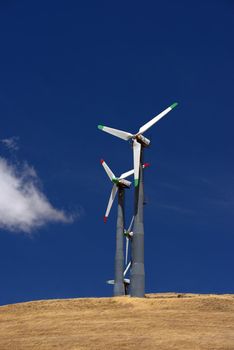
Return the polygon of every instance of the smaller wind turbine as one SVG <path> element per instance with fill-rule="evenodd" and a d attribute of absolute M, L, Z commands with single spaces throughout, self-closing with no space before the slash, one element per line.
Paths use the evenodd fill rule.
<path fill-rule="evenodd" d="M 118 191 L 117 223 L 116 228 L 116 236 L 115 259 L 115 276 L 114 281 L 108 281 L 108 283 L 114 285 L 114 296 L 125 295 L 126 291 L 126 283 L 124 279 L 124 236 L 123 238 L 125 216 L 124 203 L 125 189 L 131 187 L 131 182 L 125 179 L 134 173 L 134 170 L 131 170 L 122 174 L 118 178 L 115 175 L 102 158 L 101 163 L 109 178 L 113 184 L 113 186 L 109 200 L 104 218 L 105 223 L 108 217 L 116 195 Z"/>
<path fill-rule="evenodd" d="M 125 179 L 128 177 L 134 174 L 134 169 L 125 172 L 118 177 L 115 176 L 115 175 L 104 160 L 102 159 L 101 158 L 101 163 L 105 170 L 109 178 L 113 184 L 112 190 L 111 193 L 109 200 L 104 218 L 104 222 L 106 223 L 108 217 L 115 198 L 119 188 L 130 188 L 131 184 L 131 182 Z M 149 163 L 145 163 L 142 168 L 149 167 Z"/>
<path fill-rule="evenodd" d="M 125 278 L 126 275 L 128 271 L 131 266 L 131 261 L 129 261 L 129 262 L 125 269 L 123 273 L 124 280 L 124 284 L 128 284 L 128 285 L 130 284 L 130 280 L 129 278 Z M 105 283 L 112 285 L 116 284 L 115 283 L 115 280 L 109 280 Z"/>
<path fill-rule="evenodd" d="M 125 293 L 126 296 L 128 293 L 128 288 L 130 284 L 130 279 L 125 277 L 127 276 L 126 275 L 129 270 L 131 266 L 131 259 L 126 266 L 124 271 L 123 274 L 123 281 Z M 113 285 L 115 284 L 115 280 L 109 280 L 108 279 L 107 284 Z"/>
<path fill-rule="evenodd" d="M 141 151 L 142 147 L 148 147 L 151 141 L 142 135 L 157 122 L 174 108 L 179 104 L 176 102 L 171 105 L 171 106 L 167 108 L 148 122 L 142 126 L 136 134 L 134 134 L 120 130 L 101 125 L 98 125 L 98 128 L 108 133 L 113 135 L 126 141 L 132 140 L 133 148 L 133 152 L 134 174 L 134 181 L 135 187 L 137 187 L 139 183 L 139 173 L 140 163 Z"/>

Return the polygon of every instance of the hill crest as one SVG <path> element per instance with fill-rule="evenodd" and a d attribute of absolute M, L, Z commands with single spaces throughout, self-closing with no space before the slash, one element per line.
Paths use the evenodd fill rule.
<path fill-rule="evenodd" d="M 211 350 L 234 350 L 234 294 L 221 295 L 209 294 L 157 293 L 159 294 L 149 294 L 143 299 L 126 297 L 102 298 L 56 299 L 27 302 L 8 305 L 0 307 L 0 350 L 41 349 L 45 350 L 56 349 L 66 350 L 107 349 L 121 349 L 194 350 L 204 349 Z"/>

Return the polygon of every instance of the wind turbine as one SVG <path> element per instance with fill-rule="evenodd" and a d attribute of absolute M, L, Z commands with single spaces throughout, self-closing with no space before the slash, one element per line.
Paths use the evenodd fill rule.
<path fill-rule="evenodd" d="M 131 261 L 130 261 L 125 269 L 123 273 L 123 277 L 124 285 L 125 295 L 129 294 L 128 293 L 128 288 L 130 284 L 130 279 L 125 277 L 128 271 L 131 266 Z M 113 285 L 115 284 L 115 280 L 109 280 L 108 279 L 107 284 Z"/>
<path fill-rule="evenodd" d="M 105 223 L 108 217 L 116 195 L 118 191 L 118 202 L 117 219 L 116 242 L 115 265 L 115 270 L 114 291 L 115 296 L 121 295 L 125 295 L 125 284 L 124 277 L 127 271 L 126 271 L 124 275 L 124 261 L 123 244 L 125 220 L 124 205 L 124 192 L 125 188 L 130 188 L 131 184 L 126 178 L 134 174 L 134 170 L 133 169 L 122 174 L 117 178 L 105 161 L 101 158 L 101 163 L 103 167 L 109 178 L 113 184 L 111 193 L 104 218 Z M 142 166 L 144 168 L 150 165 L 146 163 Z"/>
<path fill-rule="evenodd" d="M 140 166 L 141 148 L 149 146 L 150 142 L 150 140 L 143 136 L 143 134 L 169 112 L 179 104 L 175 102 L 171 106 L 167 108 L 148 122 L 142 126 L 136 134 L 134 134 L 120 130 L 101 125 L 98 125 L 98 128 L 108 133 L 113 135 L 126 141 L 132 140 L 133 144 L 133 152 L 134 172 L 134 181 L 135 187 L 137 187 L 139 183 L 139 170 Z"/>
<path fill-rule="evenodd" d="M 115 175 L 103 159 L 101 161 L 102 165 L 113 185 L 111 193 L 104 218 L 105 223 L 108 217 L 116 195 L 118 191 L 118 202 L 117 217 L 116 240 L 115 265 L 115 278 L 113 283 L 114 285 L 114 296 L 125 295 L 124 274 L 124 266 L 123 239 L 123 235 L 125 222 L 124 211 L 124 192 L 125 188 L 130 188 L 131 182 L 125 179 L 134 173 L 134 170 L 128 171 L 117 177 Z"/>
<path fill-rule="evenodd" d="M 139 164 L 143 164 L 143 149 L 150 145 L 150 140 L 142 135 L 163 117 L 179 104 L 175 102 L 140 128 L 138 132 L 135 134 L 112 128 L 101 125 L 97 127 L 102 130 L 126 141 L 132 140 L 133 148 L 134 177 L 135 190 L 134 207 L 134 228 L 133 230 L 134 234 L 132 240 L 132 252 L 131 275 L 131 289 L 130 293 L 132 297 L 145 297 L 145 279 L 144 256 L 144 224 L 143 211 L 144 197 L 143 174 L 142 168 Z"/>

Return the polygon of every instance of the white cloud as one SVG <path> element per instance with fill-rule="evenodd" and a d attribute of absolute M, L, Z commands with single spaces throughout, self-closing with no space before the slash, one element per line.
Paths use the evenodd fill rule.
<path fill-rule="evenodd" d="M 59 222 L 68 223 L 73 221 L 72 217 L 67 215 L 64 211 L 54 208 L 39 188 L 39 180 L 34 169 L 26 164 L 21 167 L 11 164 L 1 157 L 0 158 L 0 228 L 11 231 L 18 232 L 24 232 L 28 233 L 50 222 Z"/>
<path fill-rule="evenodd" d="M 1 142 L 5 145 L 7 149 L 11 150 L 16 151 L 19 149 L 18 144 L 18 142 L 19 138 L 14 136 L 13 137 L 2 139 Z"/>

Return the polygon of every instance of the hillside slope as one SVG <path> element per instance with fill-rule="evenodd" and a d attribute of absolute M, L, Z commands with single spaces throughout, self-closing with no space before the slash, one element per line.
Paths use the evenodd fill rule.
<path fill-rule="evenodd" d="M 147 295 L 146 299 L 139 299 L 126 297 L 112 298 L 93 298 L 39 301 L 4 306 L 0 307 L 0 350 L 31 350 L 38 349 L 49 350 L 53 349 L 66 350 L 132 349 L 179 350 L 225 350 L 234 350 L 234 295 L 202 295 L 165 293 Z"/>

